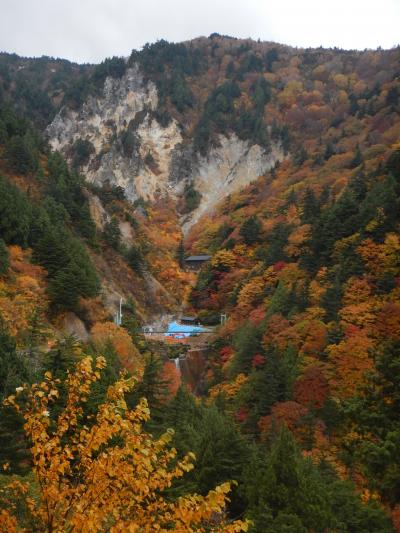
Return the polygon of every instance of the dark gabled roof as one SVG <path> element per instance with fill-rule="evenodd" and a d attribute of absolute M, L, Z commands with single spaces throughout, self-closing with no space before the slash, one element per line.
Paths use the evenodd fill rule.
<path fill-rule="evenodd" d="M 210 255 L 192 255 L 194 256 L 190 256 L 185 259 L 187 261 L 204 261 L 212 259 Z"/>
<path fill-rule="evenodd" d="M 197 320 L 198 319 L 194 316 L 183 316 L 182 318 L 181 316 L 181 321 L 186 321 L 186 322 L 190 321 L 194 321 L 193 322 Z"/>

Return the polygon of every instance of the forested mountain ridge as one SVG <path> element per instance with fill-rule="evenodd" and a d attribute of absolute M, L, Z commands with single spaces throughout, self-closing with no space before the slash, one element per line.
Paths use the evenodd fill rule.
<path fill-rule="evenodd" d="M 282 426 L 289 427 L 306 456 L 331 464 L 340 476 L 352 479 L 367 499 L 377 498 L 398 514 L 397 440 L 400 428 L 399 419 L 389 407 L 397 404 L 398 390 L 397 378 L 400 320 L 399 282 L 400 175 L 398 58 L 383 94 L 375 83 L 362 95 L 345 80 L 346 68 L 327 77 L 327 64 L 312 68 L 314 80 L 308 91 L 300 80 L 282 89 L 280 105 L 265 108 L 286 118 L 291 136 L 290 157 L 237 194 L 229 195 L 211 215 L 203 217 L 190 231 L 186 244 L 192 253 L 213 254 L 212 262 L 200 273 L 190 300 L 204 322 L 217 323 L 221 313 L 229 317 L 209 355 L 208 392 L 211 398 L 225 398 L 227 407 L 245 433 L 266 441 Z M 325 96 L 318 105 L 312 98 L 317 92 Z M 354 65 L 353 80 L 361 71 Z M 291 94 L 288 87 L 297 86 Z"/>
<path fill-rule="evenodd" d="M 140 407 L 139 397 L 146 396 L 153 416 L 144 426 L 156 436 L 173 426 L 173 442 L 180 458 L 193 449 L 198 466 L 166 491 L 168 502 L 190 491 L 204 495 L 217 484 L 233 479 L 238 482 L 227 508 L 228 518 L 244 517 L 252 520 L 251 530 L 262 533 L 400 531 L 399 414 L 400 244 L 399 235 L 400 183 L 399 50 L 353 51 L 295 48 L 214 35 L 179 44 L 162 41 L 133 52 L 129 59 L 113 58 L 97 66 L 64 65 L 62 61 L 44 59 L 40 91 L 51 103 L 45 113 L 31 104 L 35 97 L 19 89 L 18 72 L 36 70 L 35 61 L 5 56 L 9 82 L 2 80 L 0 127 L 1 158 L 0 241 L 1 291 L 0 374 L 1 396 L 9 395 L 21 383 L 42 379 L 47 368 L 62 380 L 83 354 L 105 355 L 109 366 L 82 413 L 87 424 L 122 365 L 143 375 L 133 392 L 127 395 L 129 407 Z M 174 309 L 188 296 L 188 305 L 205 324 L 218 324 L 221 313 L 229 317 L 208 349 L 202 399 L 196 399 L 180 384 L 175 365 L 137 334 L 141 322 L 155 312 Z M 25 473 L 31 463 L 20 420 L 3 406 L 0 424 L 1 461 L 10 463 L 10 472 Z M 86 342 L 57 338 L 63 316 L 73 310 L 92 331 Z M 187 253 L 209 253 L 213 259 L 202 269 L 192 290 L 193 276 L 181 270 L 185 248 Z M 112 324 L 108 299 L 122 292 L 133 297 L 125 307 L 122 328 Z M 52 424 L 65 403 L 65 385 L 50 412 Z M 65 74 L 62 84 L 51 76 L 53 67 Z M 19 515 L 29 529 L 39 518 Z M 46 135 L 50 148 L 30 123 L 31 119 Z M 115 410 L 119 421 L 122 402 Z"/>
<path fill-rule="evenodd" d="M 47 131 L 52 146 L 80 165 L 91 181 L 99 183 L 108 181 L 123 187 L 132 201 L 140 197 L 150 200 L 167 195 L 176 200 L 185 232 L 204 213 L 209 211 L 228 194 L 235 192 L 291 155 L 300 164 L 310 152 L 318 165 L 334 156 L 330 162 L 331 170 L 340 172 L 350 167 L 358 144 L 364 147 L 389 145 L 397 139 L 398 65 L 398 50 L 379 51 L 299 50 L 275 44 L 236 40 L 216 35 L 176 45 L 161 41 L 133 53 L 123 68 L 107 80 L 102 92 L 92 92 L 82 107 L 66 104 Z"/>

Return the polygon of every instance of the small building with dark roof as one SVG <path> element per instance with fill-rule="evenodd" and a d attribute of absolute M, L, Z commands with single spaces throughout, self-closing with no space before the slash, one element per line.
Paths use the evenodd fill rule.
<path fill-rule="evenodd" d="M 185 261 L 186 267 L 190 270 L 198 270 L 201 268 L 203 264 L 207 262 L 211 259 L 211 255 L 194 255 L 186 258 Z"/>
<path fill-rule="evenodd" d="M 180 320 L 181 323 L 187 325 L 197 325 L 199 324 L 198 320 L 196 316 L 182 316 Z"/>

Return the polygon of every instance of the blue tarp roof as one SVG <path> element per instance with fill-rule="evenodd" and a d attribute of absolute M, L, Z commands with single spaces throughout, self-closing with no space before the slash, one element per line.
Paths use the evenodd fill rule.
<path fill-rule="evenodd" d="M 175 321 L 168 324 L 167 334 L 165 333 L 166 336 L 174 334 L 179 338 L 187 337 L 194 333 L 200 332 L 204 331 L 204 328 L 200 326 L 185 325 L 181 324 Z"/>

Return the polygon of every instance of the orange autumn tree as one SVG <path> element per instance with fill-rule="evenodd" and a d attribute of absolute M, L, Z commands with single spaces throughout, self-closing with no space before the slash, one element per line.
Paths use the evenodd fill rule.
<path fill-rule="evenodd" d="M 28 486 L 18 481 L 13 481 L 0 493 L 0 531 L 10 533 L 23 530 L 55 532 L 61 531 L 82 532 L 113 531 L 148 532 L 172 530 L 178 532 L 217 531 L 232 532 L 247 531 L 248 523 L 240 521 L 227 524 L 224 520 L 224 507 L 231 484 L 224 483 L 204 497 L 194 494 L 181 497 L 175 502 L 164 498 L 164 491 L 170 487 L 173 481 L 192 469 L 194 456 L 190 453 L 181 460 L 176 459 L 177 451 L 169 446 L 172 430 L 157 439 L 143 430 L 143 424 L 150 416 L 146 400 L 142 399 L 134 410 L 128 410 L 124 396 L 133 386 L 133 380 L 123 377 L 109 388 L 105 402 L 99 406 L 96 417 L 87 425 L 83 424 L 84 406 L 90 395 L 91 387 L 100 377 L 100 372 L 105 366 L 105 359 L 99 356 L 94 364 L 92 358 L 85 358 L 76 365 L 75 372 L 69 373 L 66 379 L 67 398 L 65 407 L 54 422 L 51 417 L 52 403 L 58 396 L 59 380 L 55 380 L 48 371 L 42 383 L 18 388 L 17 395 L 22 392 L 26 398 L 23 409 L 26 432 L 32 443 L 31 449 L 34 473 L 39 499 L 28 498 Z M 19 399 L 12 395 L 6 402 L 21 411 Z"/>
<path fill-rule="evenodd" d="M 103 351 L 107 344 L 107 343 L 111 343 L 124 367 L 133 374 L 143 372 L 144 364 L 143 358 L 136 346 L 133 343 L 132 339 L 127 330 L 119 326 L 112 322 L 104 322 L 102 323 L 96 323 L 91 330 L 92 340 L 99 352 Z"/>

